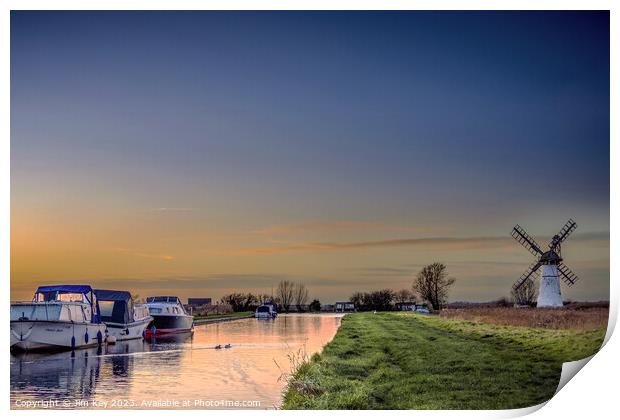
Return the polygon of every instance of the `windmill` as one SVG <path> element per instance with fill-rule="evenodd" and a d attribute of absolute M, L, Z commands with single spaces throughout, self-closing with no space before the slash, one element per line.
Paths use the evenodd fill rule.
<path fill-rule="evenodd" d="M 563 307 L 560 286 L 560 277 L 570 287 L 579 279 L 563 262 L 561 255 L 561 245 L 573 231 L 577 228 L 577 224 L 571 219 L 569 220 L 558 233 L 552 239 L 548 246 L 549 250 L 544 252 L 532 237 L 526 233 L 524 229 L 517 224 L 513 229 L 511 235 L 515 239 L 537 258 L 537 259 L 519 279 L 512 287 L 515 291 L 520 288 L 542 267 L 538 297 L 537 302 L 537 307 Z"/>

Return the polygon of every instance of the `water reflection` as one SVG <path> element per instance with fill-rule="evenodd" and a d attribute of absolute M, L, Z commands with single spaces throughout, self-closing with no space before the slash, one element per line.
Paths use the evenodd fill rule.
<path fill-rule="evenodd" d="M 127 400 L 129 405 L 106 408 L 152 408 L 147 405 L 162 400 L 215 401 L 258 401 L 261 408 L 273 408 L 279 404 L 284 383 L 278 380 L 283 373 L 291 370 L 289 355 L 300 352 L 310 355 L 318 351 L 331 340 L 340 324 L 340 317 L 333 315 L 283 315 L 274 320 L 262 320 L 248 319 L 196 327 L 195 333 L 159 338 L 147 341 L 135 340 L 117 343 L 102 349 L 88 349 L 52 354 L 29 353 L 11 356 L 11 401 L 14 408 L 24 407 L 21 401 L 47 399 L 87 399 L 97 402 L 107 402 L 119 399 Z M 192 405 L 184 408 L 210 408 Z"/>
<path fill-rule="evenodd" d="M 101 366 L 100 349 L 83 349 L 68 352 L 48 354 L 26 353 L 11 357 L 10 377 L 11 381 L 11 394 L 30 394 L 34 393 L 40 398 L 52 398 L 56 399 L 73 398 L 91 398 L 100 376 Z"/>

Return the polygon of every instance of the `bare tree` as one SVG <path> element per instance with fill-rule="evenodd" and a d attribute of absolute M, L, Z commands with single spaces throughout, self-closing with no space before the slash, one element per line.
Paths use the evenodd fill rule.
<path fill-rule="evenodd" d="M 295 285 L 294 292 L 294 301 L 298 312 L 301 312 L 301 307 L 307 303 L 309 294 L 308 290 L 304 284 L 300 283 Z"/>
<path fill-rule="evenodd" d="M 417 275 L 413 285 L 413 290 L 417 292 L 421 298 L 429 301 L 435 310 L 441 309 L 447 300 L 449 288 L 453 285 L 456 280 L 448 277 L 446 266 L 442 263 L 435 262 L 435 263 L 425 266 Z"/>
<path fill-rule="evenodd" d="M 414 293 L 408 289 L 404 289 L 397 291 L 395 294 L 395 299 L 396 303 L 403 303 L 411 301 L 414 297 Z"/>
<path fill-rule="evenodd" d="M 294 283 L 288 280 L 282 280 L 278 285 L 276 292 L 276 297 L 279 303 L 283 308 L 285 312 L 288 312 L 293 301 L 294 297 L 294 291 L 295 287 Z"/>
<path fill-rule="evenodd" d="M 268 301 L 274 302 L 275 300 L 276 299 L 272 296 L 268 294 L 264 293 L 265 294 L 260 294 L 257 296 L 258 304 L 261 305 L 266 302 L 270 302 Z"/>
<path fill-rule="evenodd" d="M 511 297 L 514 304 L 519 305 L 523 305 L 532 306 L 535 301 L 537 293 L 536 290 L 536 286 L 534 280 L 529 277 L 517 290 L 513 289 L 511 291 Z"/>

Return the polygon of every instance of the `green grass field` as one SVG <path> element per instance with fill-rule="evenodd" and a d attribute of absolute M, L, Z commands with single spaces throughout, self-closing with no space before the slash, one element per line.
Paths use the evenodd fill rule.
<path fill-rule="evenodd" d="M 408 313 L 356 313 L 343 318 L 341 327 L 332 341 L 326 346 L 321 354 L 314 355 L 309 362 L 303 363 L 291 378 L 283 402 L 284 409 L 501 409 L 525 407 L 544 402 L 552 397 L 558 384 L 562 362 L 580 359 L 594 354 L 602 344 L 606 329 L 586 330 L 555 330 L 476 323 Z"/>

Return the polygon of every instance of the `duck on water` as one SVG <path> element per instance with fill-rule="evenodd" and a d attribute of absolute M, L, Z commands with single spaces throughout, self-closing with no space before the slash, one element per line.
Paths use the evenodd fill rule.
<path fill-rule="evenodd" d="M 101 319 L 98 301 L 93 289 L 87 285 L 60 285 L 56 286 L 41 286 L 37 290 L 32 301 L 11 304 L 10 339 L 11 349 L 26 350 L 57 349 L 69 348 L 73 349 L 101 345 L 106 337 L 106 326 Z"/>

